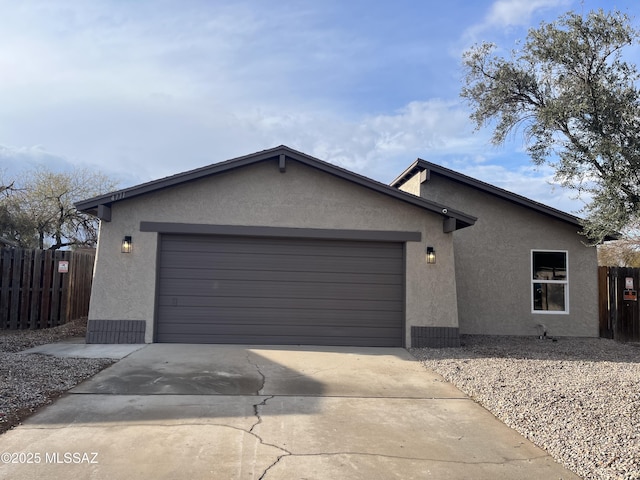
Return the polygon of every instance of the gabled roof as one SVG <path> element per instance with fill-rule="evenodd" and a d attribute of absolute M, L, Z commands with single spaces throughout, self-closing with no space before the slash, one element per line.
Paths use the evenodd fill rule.
<path fill-rule="evenodd" d="M 484 182 L 435 164 L 426 161 L 419 158 L 389 185 L 393 187 L 398 188 L 416 174 L 423 171 L 430 173 L 435 173 L 454 181 L 499 197 L 513 203 L 523 206 L 552 217 L 582 228 L 580 218 L 549 206 Z"/>
<path fill-rule="evenodd" d="M 278 160 L 282 171 L 286 170 L 286 160 L 292 160 L 322 171 L 393 198 L 438 214 L 444 218 L 444 231 L 451 231 L 473 225 L 477 219 L 472 216 L 437 203 L 410 194 L 342 168 L 282 145 L 278 147 L 181 173 L 120 190 L 104 195 L 81 201 L 75 203 L 77 209 L 100 217 L 107 221 L 110 219 L 110 207 L 115 203 L 175 186 L 261 162 L 271 160 Z"/>

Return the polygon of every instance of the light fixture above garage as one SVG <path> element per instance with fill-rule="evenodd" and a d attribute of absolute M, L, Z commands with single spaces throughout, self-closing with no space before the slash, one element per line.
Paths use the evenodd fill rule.
<path fill-rule="evenodd" d="M 132 249 L 132 237 L 130 236 L 125 236 L 122 241 L 121 250 L 122 253 L 131 253 Z"/>
<path fill-rule="evenodd" d="M 430 246 L 426 246 L 426 260 L 428 264 L 435 264 L 436 262 L 436 256 L 434 247 Z"/>

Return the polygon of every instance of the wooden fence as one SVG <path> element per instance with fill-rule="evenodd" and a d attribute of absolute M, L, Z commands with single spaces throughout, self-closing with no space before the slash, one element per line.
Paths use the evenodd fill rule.
<path fill-rule="evenodd" d="M 637 292 L 640 288 L 640 268 L 613 267 L 598 267 L 599 295 L 600 336 L 617 340 L 640 342 L 640 307 Z"/>
<path fill-rule="evenodd" d="M 75 319 L 87 316 L 88 312 L 95 254 L 94 250 L 69 251 L 29 250 L 14 248 L 0 249 L 0 329 L 36 329 L 54 327 Z"/>

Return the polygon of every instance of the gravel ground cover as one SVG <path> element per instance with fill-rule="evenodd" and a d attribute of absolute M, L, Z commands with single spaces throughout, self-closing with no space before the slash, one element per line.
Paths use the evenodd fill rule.
<path fill-rule="evenodd" d="M 115 362 L 110 359 L 59 358 L 36 354 L 18 354 L 23 350 L 39 345 L 58 342 L 68 338 L 85 336 L 86 327 L 85 322 L 77 321 L 53 328 L 40 330 L 0 331 L 0 434 L 18 424 L 39 407 L 48 404 L 63 393 L 108 366 Z"/>
<path fill-rule="evenodd" d="M 547 451 L 558 461 L 585 479 L 640 479 L 640 345 L 619 343 L 604 339 L 560 338 L 556 340 L 526 337 L 462 336 L 462 348 L 434 349 L 411 349 L 412 353 L 427 367 L 440 374 L 490 411 L 498 418 Z M 38 408 L 49 403 L 63 393 L 113 363 L 110 359 L 59 358 L 35 354 L 26 355 L 19 352 L 37 345 L 56 342 L 72 337 L 85 336 L 84 322 L 74 322 L 55 328 L 42 330 L 0 331 L 0 433 L 12 428 Z"/>
<path fill-rule="evenodd" d="M 411 349 L 412 353 L 427 367 L 440 374 L 494 414 L 499 419 L 545 450 L 559 462 L 585 479 L 640 479 L 640 345 L 619 343 L 605 339 L 560 338 L 556 340 L 527 337 L 462 336 L 462 348 L 434 349 Z"/>

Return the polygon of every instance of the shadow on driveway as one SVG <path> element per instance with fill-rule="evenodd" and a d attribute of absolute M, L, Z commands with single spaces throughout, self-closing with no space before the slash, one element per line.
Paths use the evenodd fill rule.
<path fill-rule="evenodd" d="M 577 479 L 543 451 L 523 438 L 439 376 L 427 370 L 403 348 L 300 347 L 263 347 L 208 345 L 151 344 L 135 352 L 84 383 L 3 436 L 3 451 L 47 453 L 95 453 L 96 463 L 0 464 L 0 477 L 19 480 L 35 478 L 149 478 L 162 479 L 189 478 L 287 480 L 292 478 L 405 480 L 430 478 L 467 479 L 556 478 Z"/>

